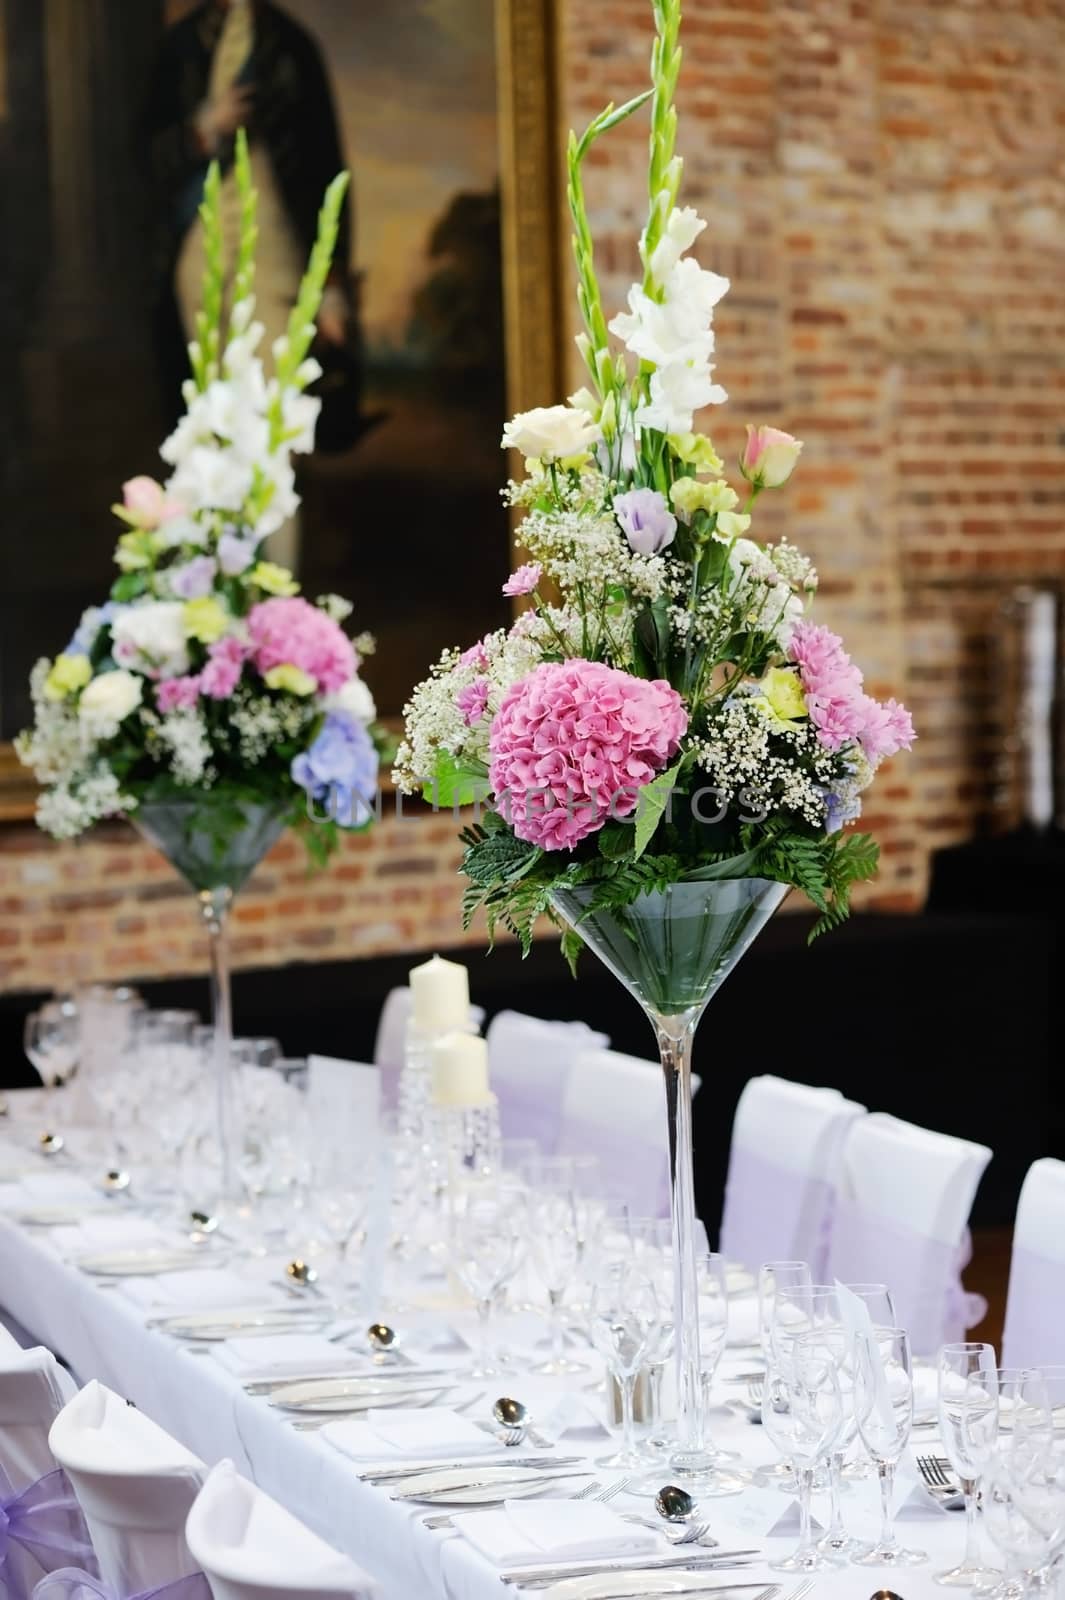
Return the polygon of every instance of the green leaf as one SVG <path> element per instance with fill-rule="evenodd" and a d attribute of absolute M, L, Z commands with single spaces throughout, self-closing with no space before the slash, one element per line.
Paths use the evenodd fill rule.
<path fill-rule="evenodd" d="M 657 829 L 665 812 L 683 764 L 683 758 L 655 779 L 640 788 L 635 820 L 634 859 L 639 860 Z"/>
<path fill-rule="evenodd" d="M 743 853 L 727 857 L 719 861 L 710 863 L 685 873 L 683 881 L 714 881 L 755 875 L 755 869 L 760 863 L 760 853 L 756 848 Z"/>
<path fill-rule="evenodd" d="M 481 763 L 460 764 L 447 751 L 439 750 L 437 754 L 436 767 L 433 778 L 423 785 L 423 797 L 433 805 L 446 808 L 460 807 L 485 802 L 490 793 L 487 768 Z"/>
<path fill-rule="evenodd" d="M 616 861 L 624 859 L 631 855 L 634 837 L 632 824 L 619 821 L 612 821 L 604 824 L 597 837 L 598 849 L 601 856 L 608 861 Z"/>
<path fill-rule="evenodd" d="M 646 651 L 658 674 L 664 676 L 666 672 L 670 641 L 669 608 L 666 599 L 659 599 L 638 614 L 635 625 L 636 638 Z"/>
<path fill-rule="evenodd" d="M 111 586 L 111 598 L 122 603 L 131 601 L 146 591 L 148 587 L 148 578 L 146 573 L 138 571 L 124 574 L 117 578 Z"/>

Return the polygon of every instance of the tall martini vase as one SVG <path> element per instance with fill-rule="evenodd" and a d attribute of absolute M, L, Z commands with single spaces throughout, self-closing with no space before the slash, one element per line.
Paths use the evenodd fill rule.
<path fill-rule="evenodd" d="M 700 1347 L 691 1086 L 692 1049 L 696 1027 L 708 1002 L 760 933 L 788 893 L 789 886 L 762 878 L 685 879 L 660 891 L 644 893 L 628 906 L 592 910 L 593 885 L 555 891 L 553 907 L 642 1006 L 655 1030 L 665 1082 L 670 1175 L 677 1403 L 676 1447 L 670 1461 L 670 1474 L 705 1493 L 730 1487 L 716 1470 L 718 1456 L 708 1441 L 704 1411 Z"/>
<path fill-rule="evenodd" d="M 238 1070 L 232 1059 L 233 1027 L 227 933 L 228 916 L 236 894 L 261 859 L 281 835 L 286 824 L 283 808 L 212 792 L 202 798 L 186 800 L 142 801 L 132 818 L 141 833 L 169 860 L 196 893 L 209 946 L 211 1015 L 213 1026 L 214 1119 L 219 1161 L 220 1205 L 231 1212 L 241 1200 L 237 1163 L 242 1139 Z"/>

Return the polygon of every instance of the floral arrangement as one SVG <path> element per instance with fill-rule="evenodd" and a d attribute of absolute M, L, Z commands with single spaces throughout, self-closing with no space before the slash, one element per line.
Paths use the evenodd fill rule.
<path fill-rule="evenodd" d="M 304 825 L 312 802 L 328 802 L 330 814 L 303 830 L 314 855 L 328 854 L 338 826 L 363 827 L 371 820 L 383 734 L 375 725 L 374 701 L 358 670 L 374 643 L 368 635 L 351 640 L 340 627 L 353 608 L 337 595 L 307 602 L 290 572 L 264 557 L 264 544 L 298 508 L 291 454 L 311 451 L 320 401 L 305 392 L 322 370 L 309 353 L 348 176 L 341 173 L 325 194 L 315 246 L 284 336 L 273 346 L 274 374 L 268 381 L 256 350 L 264 329 L 254 319 L 255 196 L 243 133 L 236 144 L 235 171 L 241 205 L 241 231 L 228 319 L 223 316 L 223 270 L 219 170 L 211 164 L 201 209 L 207 257 L 203 300 L 184 393 L 187 409 L 160 452 L 172 473 L 162 484 L 144 476 L 130 479 L 114 512 L 124 526 L 114 555 L 119 571 L 106 604 L 86 610 L 66 650 L 32 670 L 35 725 L 18 740 L 18 752 L 42 785 L 37 821 L 56 837 L 72 837 L 100 819 L 130 812 L 149 801 L 203 799 L 207 813 L 240 821 L 240 801 L 266 801 Z"/>
<path fill-rule="evenodd" d="M 627 905 L 644 892 L 689 878 L 756 876 L 801 887 L 819 911 L 815 934 L 847 916 L 851 884 L 875 873 L 878 847 L 867 835 L 847 831 L 880 762 L 913 743 L 913 725 L 903 705 L 873 700 L 838 636 L 807 618 L 818 577 L 809 560 L 788 541 L 762 546 L 749 534 L 756 500 L 790 479 L 802 442 L 773 427 L 750 427 L 739 467 L 743 500 L 694 414 L 728 398 L 713 376 L 713 310 L 730 285 L 688 253 L 707 224 L 677 203 L 682 165 L 675 153 L 680 0 L 655 0 L 651 90 L 616 110 L 610 106 L 568 145 L 568 184 L 583 331 L 577 338 L 592 384 L 560 404 L 515 416 L 501 442 L 525 458 L 525 477 L 505 491 L 508 503 L 525 511 L 517 541 L 528 557 L 503 588 L 529 603 L 512 626 L 443 656 L 409 699 L 395 776 L 400 787 L 453 805 L 488 800 L 485 815 L 465 830 L 466 920 L 484 906 L 491 935 L 500 922 L 528 945 L 536 917 L 551 914 L 552 891 L 591 884 L 591 908 Z M 582 187 L 582 166 L 594 141 L 650 99 L 649 215 L 638 246 L 644 275 L 629 291 L 627 308 L 606 323 Z M 581 941 L 563 932 L 569 954 Z"/>

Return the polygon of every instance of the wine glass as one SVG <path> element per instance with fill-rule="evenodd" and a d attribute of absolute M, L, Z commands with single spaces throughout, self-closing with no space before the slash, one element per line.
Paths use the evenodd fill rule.
<path fill-rule="evenodd" d="M 909 1440 L 913 1414 L 912 1364 L 908 1334 L 904 1330 L 876 1328 L 871 1335 L 861 1334 L 855 1341 L 854 1402 L 858 1432 L 877 1468 L 880 1483 L 882 1515 L 881 1535 L 876 1543 L 852 1555 L 852 1561 L 861 1565 L 899 1567 L 919 1564 L 927 1559 L 925 1553 L 900 1547 L 895 1534 L 891 1507 L 896 1466 Z"/>
<path fill-rule="evenodd" d="M 452 1215 L 449 1241 L 453 1268 L 460 1282 L 474 1300 L 479 1320 L 480 1350 L 470 1375 L 477 1378 L 499 1376 L 499 1368 L 494 1364 L 490 1347 L 490 1321 L 494 1297 L 510 1279 L 518 1266 L 521 1237 L 520 1220 L 512 1195 L 487 1184 L 482 1188 L 467 1190 L 462 1208 Z"/>
<path fill-rule="evenodd" d="M 841 1427 L 828 1459 L 830 1502 L 830 1525 L 817 1544 L 826 1555 L 838 1557 L 849 1555 L 866 1546 L 847 1533 L 843 1517 L 842 1500 L 843 1469 L 847 1453 L 856 1436 L 857 1428 L 854 1411 L 854 1340 L 841 1321 L 825 1321 L 818 1327 L 816 1336 L 834 1361 L 841 1395 L 842 1411 Z"/>
<path fill-rule="evenodd" d="M 961 1563 L 933 1576 L 941 1585 L 971 1588 L 993 1576 L 980 1560 L 976 1513 L 979 1481 L 994 1452 L 999 1426 L 999 1387 L 994 1348 L 988 1343 L 965 1342 L 942 1346 L 938 1358 L 938 1411 L 941 1435 L 948 1458 L 960 1479 L 966 1507 L 966 1543 Z"/>
<path fill-rule="evenodd" d="M 633 1406 L 636 1376 L 655 1340 L 665 1313 L 653 1277 L 636 1258 L 617 1256 L 600 1263 L 593 1282 L 591 1301 L 591 1332 L 594 1343 L 621 1390 L 623 1439 L 621 1450 L 598 1462 L 605 1467 L 634 1470 L 643 1464 L 635 1436 Z"/>
<path fill-rule="evenodd" d="M 798 1335 L 790 1344 L 785 1359 L 773 1353 L 763 1389 L 762 1422 L 768 1437 L 789 1462 L 798 1487 L 801 1520 L 799 1546 L 790 1556 L 769 1564 L 776 1570 L 810 1572 L 828 1569 L 839 1565 L 835 1557 L 814 1545 L 810 1509 L 815 1469 L 834 1449 L 843 1421 L 843 1406 L 835 1354 L 817 1332 Z"/>
<path fill-rule="evenodd" d="M 1056 1512 L 1049 1534 L 1037 1511 L 1035 1517 L 1031 1485 L 1034 1475 L 1044 1469 L 1048 1456 L 1046 1451 L 1033 1454 L 1024 1449 L 1019 1453 L 1004 1438 L 986 1466 L 983 1480 L 982 1505 L 984 1523 L 990 1538 L 1003 1555 L 1005 1570 L 1003 1581 L 992 1588 L 978 1591 L 997 1600 L 1024 1600 L 1027 1595 L 1038 1592 L 1033 1574 L 1047 1563 L 1059 1526 Z"/>
<path fill-rule="evenodd" d="M 38 1073 L 44 1089 L 45 1122 L 50 1122 L 54 1111 L 54 1089 L 65 1081 L 77 1064 L 79 1039 L 79 1020 L 76 1006 L 71 1001 L 55 1000 L 46 1003 L 37 1011 L 26 1016 L 23 1034 L 23 1043 L 25 1054 Z M 48 1127 L 46 1133 L 55 1131 Z"/>
<path fill-rule="evenodd" d="M 808 1263 L 800 1261 L 778 1261 L 764 1263 L 760 1266 L 758 1274 L 758 1303 L 760 1340 L 763 1356 L 768 1364 L 770 1354 L 770 1335 L 778 1291 L 792 1287 L 809 1287 L 812 1282 L 812 1274 Z"/>
<path fill-rule="evenodd" d="M 529 1231 L 528 1244 L 533 1267 L 547 1293 L 551 1312 L 552 1350 L 548 1359 L 533 1368 L 536 1373 L 547 1376 L 563 1376 L 587 1371 L 587 1364 L 570 1358 L 565 1354 L 565 1327 L 562 1306 L 565 1293 L 575 1277 L 581 1254 L 574 1198 L 571 1188 L 536 1188 L 526 1196 Z"/>

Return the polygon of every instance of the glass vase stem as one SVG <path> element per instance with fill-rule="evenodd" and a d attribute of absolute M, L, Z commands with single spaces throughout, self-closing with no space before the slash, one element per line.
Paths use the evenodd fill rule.
<path fill-rule="evenodd" d="M 232 1012 L 227 933 L 227 918 L 233 895 L 231 888 L 225 886 L 201 890 L 198 897 L 209 944 L 211 1009 L 213 1029 L 213 1056 L 222 1196 L 228 1208 L 238 1200 L 236 1176 L 237 1100 L 232 1051 Z"/>
<path fill-rule="evenodd" d="M 699 1328 L 691 1080 L 691 1053 L 695 1029 L 703 1006 L 693 1006 L 673 1015 L 655 1015 L 654 1020 L 665 1081 L 670 1169 L 671 1216 L 674 1274 L 674 1318 L 677 1377 L 677 1449 L 670 1464 L 679 1471 L 700 1472 L 708 1466 L 704 1439 Z"/>

